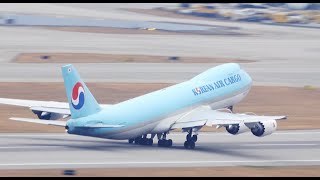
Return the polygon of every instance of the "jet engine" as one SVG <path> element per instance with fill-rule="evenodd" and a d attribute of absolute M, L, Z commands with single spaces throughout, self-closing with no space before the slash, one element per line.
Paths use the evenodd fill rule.
<path fill-rule="evenodd" d="M 53 113 L 41 111 L 33 111 L 33 113 L 37 115 L 39 119 L 44 120 L 57 120 L 63 118 L 64 116 L 63 114 Z"/>
<path fill-rule="evenodd" d="M 235 135 L 242 133 L 243 133 L 250 130 L 244 123 L 238 123 L 240 124 L 235 124 L 226 126 L 226 129 L 228 133 Z"/>
<path fill-rule="evenodd" d="M 255 123 L 251 129 L 252 134 L 258 137 L 261 137 L 272 134 L 277 128 L 277 124 L 276 120 L 269 120 L 267 121 L 263 121 Z"/>

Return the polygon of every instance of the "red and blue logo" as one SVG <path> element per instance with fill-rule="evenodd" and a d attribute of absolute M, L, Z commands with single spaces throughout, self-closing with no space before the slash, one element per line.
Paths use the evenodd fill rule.
<path fill-rule="evenodd" d="M 82 108 L 84 104 L 85 100 L 85 93 L 83 85 L 79 82 L 78 82 L 74 85 L 72 93 L 71 103 L 74 109 L 78 110 Z"/>

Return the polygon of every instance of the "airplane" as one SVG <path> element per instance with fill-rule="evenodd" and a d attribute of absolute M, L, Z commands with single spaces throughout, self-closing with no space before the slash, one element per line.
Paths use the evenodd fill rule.
<path fill-rule="evenodd" d="M 245 113 L 235 113 L 232 108 L 244 99 L 248 94 L 252 85 L 252 79 L 247 72 L 236 63 L 226 63 L 211 68 L 184 82 L 171 86 L 140 96 L 115 104 L 99 104 L 86 85 L 81 79 L 75 67 L 71 64 L 65 65 L 61 68 L 68 102 L 40 101 L 0 98 L 0 104 L 29 107 L 32 112 L 37 115 L 39 119 L 10 117 L 11 120 L 58 126 L 64 127 L 68 134 L 78 135 L 109 139 L 118 140 L 127 140 L 131 144 L 135 144 L 152 146 L 154 137 L 157 136 L 159 147 L 171 147 L 173 143 L 172 139 L 167 139 L 167 135 L 174 130 L 178 129 L 187 134 L 184 146 L 187 149 L 194 149 L 198 138 L 199 131 L 205 126 L 220 128 L 224 127 L 229 134 L 236 135 L 250 131 L 254 136 L 261 137 L 272 134 L 277 128 L 277 121 L 287 119 L 287 116 L 268 116 Z"/>

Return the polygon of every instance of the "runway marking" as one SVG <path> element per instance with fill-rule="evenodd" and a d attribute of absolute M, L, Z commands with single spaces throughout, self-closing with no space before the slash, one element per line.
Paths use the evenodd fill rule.
<path fill-rule="evenodd" d="M 47 145 L 49 146 L 42 145 L 44 146 L 10 146 L 0 147 L 0 149 L 19 149 L 34 148 L 43 148 L 58 147 L 62 147 L 60 146 L 53 146 Z"/>
<path fill-rule="evenodd" d="M 316 146 L 319 144 L 241 144 L 241 146 Z"/>
<path fill-rule="evenodd" d="M 313 134 L 320 134 L 320 132 L 295 132 L 297 133 L 291 132 L 293 133 L 289 132 L 276 132 L 272 134 L 283 135 L 298 135 Z"/>
<path fill-rule="evenodd" d="M 0 134 L 0 137 L 32 137 L 36 136 L 45 137 L 55 137 L 59 136 L 72 137 L 72 136 L 67 135 L 69 134 L 25 134 L 21 133 L 23 134 Z"/>
<path fill-rule="evenodd" d="M 251 160 L 253 161 L 247 160 L 249 161 L 168 161 L 162 162 L 164 161 L 146 162 L 86 162 L 80 163 L 82 162 L 76 163 L 22 163 L 4 164 L 0 164 L 0 166 L 45 166 L 64 165 L 119 165 L 128 164 L 126 165 L 133 164 L 199 164 L 218 163 L 277 163 L 281 162 L 285 163 L 300 162 L 320 162 L 320 160 Z"/>

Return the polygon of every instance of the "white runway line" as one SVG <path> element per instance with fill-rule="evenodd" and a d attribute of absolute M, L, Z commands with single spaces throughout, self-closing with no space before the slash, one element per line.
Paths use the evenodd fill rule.
<path fill-rule="evenodd" d="M 52 146 L 48 145 L 50 146 L 8 146 L 0 147 L 0 149 L 25 149 L 32 148 L 30 149 L 37 148 L 49 148 L 58 147 L 62 147 L 60 146 Z"/>
<path fill-rule="evenodd" d="M 26 134 L 22 133 L 20 134 L 0 134 L 0 137 L 36 137 L 34 136 L 43 137 L 56 137 L 60 136 L 71 137 L 73 136 L 66 134 L 45 134 L 47 133 L 41 134 L 42 133 L 36 134 Z"/>
<path fill-rule="evenodd" d="M 243 144 L 240 146 L 316 146 L 319 144 Z"/>
<path fill-rule="evenodd" d="M 82 162 L 76 163 L 71 163 L 67 162 L 63 163 L 49 163 L 51 162 L 45 163 L 22 163 L 4 164 L 0 164 L 0 168 L 2 166 L 45 166 L 64 165 L 115 165 L 144 164 L 202 164 L 217 163 L 215 164 L 224 163 L 279 163 L 284 162 L 282 163 L 299 162 L 320 162 L 320 158 L 319 160 L 255 160 L 249 161 L 251 160 L 245 161 L 169 161 L 161 162 L 163 161 L 147 162 L 86 162 L 80 163 Z"/>
<path fill-rule="evenodd" d="M 313 134 L 320 134 L 320 132 L 309 132 L 305 131 L 307 132 L 295 132 L 297 133 L 293 132 L 276 132 L 272 134 L 276 135 L 298 135 Z"/>

